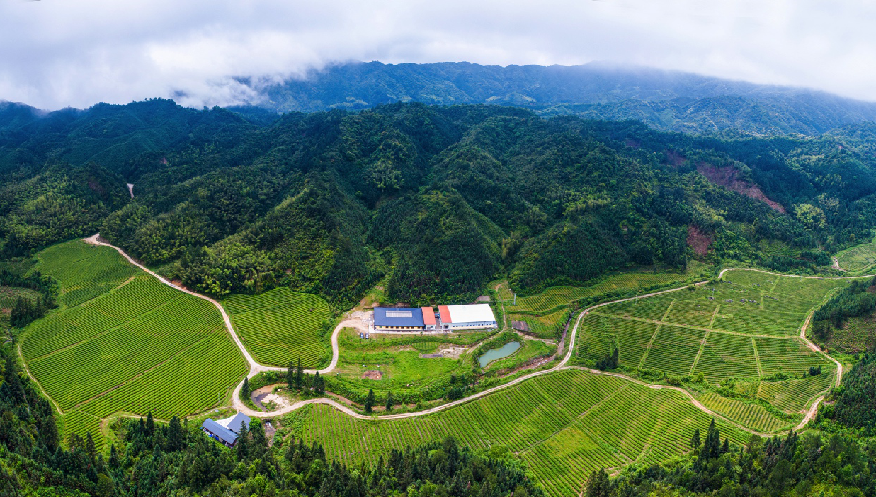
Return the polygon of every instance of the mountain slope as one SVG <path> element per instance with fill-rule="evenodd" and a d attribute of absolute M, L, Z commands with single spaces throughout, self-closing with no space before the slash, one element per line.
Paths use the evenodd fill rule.
<path fill-rule="evenodd" d="M 354 110 L 395 102 L 418 102 L 441 105 L 471 104 L 482 103 L 525 107 L 546 115 L 571 114 L 600 119 L 622 120 L 631 119 L 640 120 L 658 129 L 711 134 L 731 131 L 758 135 L 781 134 L 817 135 L 836 127 L 867 121 L 876 121 L 876 103 L 861 102 L 807 89 L 753 84 L 679 72 L 637 67 L 621 67 L 598 63 L 576 66 L 485 66 L 469 63 L 393 64 L 353 62 L 309 71 L 304 78 L 265 84 L 244 78 L 263 98 L 253 105 L 280 112 L 297 111 L 313 112 L 339 108 Z"/>

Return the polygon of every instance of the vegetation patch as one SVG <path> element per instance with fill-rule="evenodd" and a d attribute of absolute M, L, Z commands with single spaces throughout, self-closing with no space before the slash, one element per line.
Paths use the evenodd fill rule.
<path fill-rule="evenodd" d="M 689 452 L 688 442 L 696 429 L 705 432 L 710 419 L 679 392 L 655 390 L 620 379 L 594 375 L 580 371 L 564 371 L 527 380 L 514 387 L 432 415 L 396 420 L 368 421 L 356 420 L 327 406 L 310 406 L 284 417 L 284 425 L 297 427 L 293 435 L 303 438 L 307 444 L 314 442 L 324 444 L 327 455 L 349 464 L 377 460 L 384 451 L 415 445 L 417 440 L 453 437 L 471 448 L 498 451 L 506 450 L 519 454 L 549 496 L 577 496 L 590 472 L 602 468 L 620 468 L 634 462 L 652 464 Z M 722 425 L 720 430 L 734 444 L 742 444 L 749 439 L 747 434 Z"/>
<path fill-rule="evenodd" d="M 331 355 L 329 341 L 334 322 L 332 309 L 326 301 L 315 295 L 294 292 L 283 286 L 258 295 L 234 295 L 223 300 L 222 304 L 230 316 L 235 330 L 258 363 L 279 366 L 285 366 L 300 359 L 304 368 L 317 368 L 323 366 Z"/>
<path fill-rule="evenodd" d="M 779 276 L 751 270 L 733 270 L 725 273 L 723 279 L 651 297 L 610 304 L 591 311 L 581 322 L 574 363 L 594 368 L 617 350 L 619 368 L 635 376 L 687 386 L 693 390 L 706 392 L 705 400 L 727 417 L 754 430 L 765 431 L 786 426 L 807 407 L 815 396 L 829 388 L 835 374 L 835 366 L 821 354 L 813 351 L 798 338 L 800 329 L 808 314 L 831 294 L 850 285 L 850 281 Z"/>
<path fill-rule="evenodd" d="M 85 301 L 69 298 L 76 290 L 62 294 L 63 307 L 28 326 L 22 334 L 21 349 L 30 371 L 64 414 L 65 433 L 70 434 L 93 428 L 99 420 L 117 412 L 140 414 L 151 412 L 164 419 L 177 415 L 187 415 L 221 403 L 228 391 L 245 373 L 247 365 L 226 331 L 219 313 L 211 303 L 168 287 L 142 271 L 122 279 L 128 273 L 114 266 L 131 267 L 112 248 L 88 246 L 83 241 L 73 241 L 52 248 L 41 254 L 37 269 L 59 281 L 62 289 L 87 286 L 83 275 L 90 275 L 95 287 L 110 289 Z M 52 260 L 51 264 L 43 266 L 43 260 Z M 104 270 L 92 270 L 104 265 Z"/>

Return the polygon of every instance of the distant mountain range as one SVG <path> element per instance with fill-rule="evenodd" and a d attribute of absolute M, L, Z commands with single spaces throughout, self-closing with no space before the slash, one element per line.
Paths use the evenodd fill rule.
<path fill-rule="evenodd" d="M 471 63 L 393 64 L 355 62 L 335 65 L 308 72 L 303 79 L 291 79 L 281 83 L 264 84 L 244 77 L 238 80 L 253 88 L 261 97 L 253 106 L 277 112 L 309 112 L 339 109 L 357 110 L 395 102 L 420 102 L 439 105 L 472 104 L 491 104 L 524 107 L 546 116 L 570 114 L 596 119 L 624 120 L 631 119 L 642 121 L 656 129 L 705 134 L 741 133 L 759 135 L 792 134 L 817 135 L 833 128 L 868 121 L 876 121 L 876 103 L 853 100 L 810 89 L 765 85 L 641 67 L 621 67 L 598 63 L 576 66 L 485 66 Z"/>

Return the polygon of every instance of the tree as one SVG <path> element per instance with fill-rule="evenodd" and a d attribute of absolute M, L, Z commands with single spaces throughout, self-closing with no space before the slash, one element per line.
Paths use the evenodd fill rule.
<path fill-rule="evenodd" d="M 183 430 L 179 419 L 177 416 L 173 416 L 170 421 L 168 428 L 167 443 L 167 449 L 170 451 L 177 451 L 183 449 L 184 437 Z"/>
<path fill-rule="evenodd" d="M 295 387 L 295 376 L 296 378 L 295 371 L 296 371 L 292 361 L 290 361 L 287 370 L 286 379 L 288 388 L 291 390 Z"/>
<path fill-rule="evenodd" d="M 300 356 L 297 363 L 297 369 L 295 379 L 295 388 L 300 391 L 303 386 L 303 370 L 301 366 Z"/>
<path fill-rule="evenodd" d="M 364 403 L 364 410 L 366 414 L 372 413 L 372 409 L 374 404 L 375 399 L 374 390 L 370 388 Z"/>
<path fill-rule="evenodd" d="M 314 377 L 313 382 L 313 386 L 314 390 L 317 395 L 322 395 L 325 391 L 325 387 L 324 378 L 320 376 L 318 370 Z"/>
<path fill-rule="evenodd" d="M 597 471 L 594 471 L 588 481 L 586 493 L 587 497 L 609 497 L 610 493 L 610 482 L 607 474 L 603 468 Z"/>
<path fill-rule="evenodd" d="M 155 429 L 154 420 L 151 411 L 147 415 L 146 423 L 145 428 L 147 437 L 152 437 L 154 434 L 154 427 Z"/>
<path fill-rule="evenodd" d="M 241 395 L 243 399 L 249 399 L 250 393 L 250 389 L 249 385 L 248 378 L 244 378 L 243 384 L 241 390 Z"/>
<path fill-rule="evenodd" d="M 389 392 L 388 392 L 385 405 L 386 411 L 392 411 L 393 406 L 394 402 L 393 396 L 391 391 Z"/>
<path fill-rule="evenodd" d="M 243 461 L 247 459 L 250 453 L 249 446 L 249 434 L 246 423 L 242 421 L 235 447 L 238 461 Z"/>
<path fill-rule="evenodd" d="M 699 448 L 701 441 L 700 429 L 696 428 L 690 442 L 690 447 L 695 450 Z"/>

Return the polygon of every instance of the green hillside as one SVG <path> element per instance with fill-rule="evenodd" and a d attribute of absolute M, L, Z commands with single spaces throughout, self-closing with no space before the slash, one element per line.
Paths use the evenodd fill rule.
<path fill-rule="evenodd" d="M 257 293 L 279 287 L 322 296 L 337 308 L 349 308 L 384 277 L 387 300 L 415 304 L 440 301 L 466 302 L 485 292 L 488 281 L 507 274 L 513 291 L 524 297 L 552 286 L 587 286 L 609 272 L 649 267 L 682 272 L 694 259 L 708 264 L 754 264 L 785 272 L 824 272 L 831 264 L 830 254 L 869 238 L 876 222 L 874 157 L 867 145 L 871 133 L 862 124 L 815 138 L 703 138 L 653 131 L 640 124 L 589 121 L 570 117 L 543 119 L 526 110 L 491 106 L 428 107 L 420 104 L 393 105 L 356 113 L 287 114 L 270 123 L 220 109 L 193 111 L 160 99 L 120 106 L 100 105 L 77 114 L 53 113 L 22 125 L 18 119 L 0 125 L 0 253 L 5 258 L 22 256 L 54 242 L 97 232 L 165 275 L 199 291 L 216 296 Z M 59 153 L 46 155 L 47 126 Z M 124 183 L 135 184 L 132 199 Z"/>
<path fill-rule="evenodd" d="M 76 432 L 84 437 L 88 431 L 100 442 L 98 422 L 115 413 L 152 414 L 163 419 L 198 412 L 220 403 L 245 372 L 245 362 L 226 331 L 219 312 L 208 302 L 172 289 L 131 265 L 112 248 L 91 246 L 81 241 L 73 241 L 51 247 L 38 254 L 37 270 L 60 281 L 62 306 L 22 330 L 20 350 L 30 372 L 62 415 L 65 437 Z"/>

